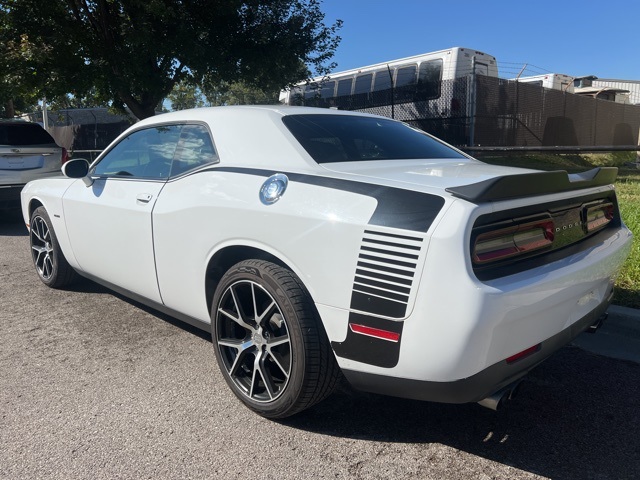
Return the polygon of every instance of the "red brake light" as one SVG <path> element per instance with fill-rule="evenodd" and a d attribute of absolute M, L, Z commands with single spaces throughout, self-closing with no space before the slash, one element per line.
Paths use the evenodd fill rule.
<path fill-rule="evenodd" d="M 66 149 L 67 148 L 62 147 L 61 162 L 61 164 L 65 164 L 68 160 L 70 160 L 68 152 Z"/>
<path fill-rule="evenodd" d="M 610 223 L 614 216 L 614 207 L 612 203 L 606 203 L 595 206 L 587 207 L 585 216 L 586 222 L 587 233 L 591 233 L 596 230 L 600 229 Z"/>
<path fill-rule="evenodd" d="M 501 260 L 548 247 L 552 245 L 554 238 L 554 224 L 551 218 L 539 221 L 530 222 L 484 233 L 478 236 L 475 242 L 472 257 L 475 264 L 482 264 Z"/>

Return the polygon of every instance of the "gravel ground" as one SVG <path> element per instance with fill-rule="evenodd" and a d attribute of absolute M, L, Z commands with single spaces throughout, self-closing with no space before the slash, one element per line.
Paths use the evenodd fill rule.
<path fill-rule="evenodd" d="M 640 364 L 598 356 L 574 347 L 565 348 L 529 375 L 518 397 L 506 410 L 496 413 L 476 405 L 442 405 L 360 394 L 344 389 L 321 404 L 282 423 L 265 420 L 243 407 L 227 388 L 217 368 L 208 335 L 126 299 L 86 280 L 68 291 L 50 290 L 39 282 L 31 263 L 26 232 L 19 219 L 0 219 L 0 479 L 93 478 L 242 478 L 277 479 L 322 478 L 388 479 L 392 478 L 449 479 L 631 479 L 640 477 Z"/>

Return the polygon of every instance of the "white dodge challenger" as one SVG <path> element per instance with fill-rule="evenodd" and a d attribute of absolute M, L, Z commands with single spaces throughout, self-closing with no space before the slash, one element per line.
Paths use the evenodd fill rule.
<path fill-rule="evenodd" d="M 43 283 L 56 289 L 71 283 L 78 274 L 210 332 L 218 364 L 231 390 L 244 404 L 265 417 L 280 418 L 295 414 L 328 396 L 343 375 L 355 389 L 409 398 L 452 403 L 477 402 L 495 409 L 527 372 L 583 331 L 598 327 L 611 299 L 614 280 L 631 247 L 632 236 L 620 218 L 614 187 L 616 168 L 600 168 L 577 174 L 489 166 L 412 127 L 386 118 L 332 110 L 289 107 L 218 107 L 175 112 L 141 121 L 119 136 L 91 165 L 80 159 L 65 163 L 62 177 L 32 181 L 23 189 L 21 201 L 36 270 Z"/>

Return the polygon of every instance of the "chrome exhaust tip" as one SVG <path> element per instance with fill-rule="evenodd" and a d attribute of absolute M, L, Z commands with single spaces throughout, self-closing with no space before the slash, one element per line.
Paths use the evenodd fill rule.
<path fill-rule="evenodd" d="M 477 402 L 481 406 L 497 411 L 504 407 L 505 403 L 515 398 L 519 391 L 519 388 L 522 381 L 519 380 L 505 387 L 491 395 Z"/>
<path fill-rule="evenodd" d="M 596 322 L 594 324 L 587 328 L 586 333 L 595 333 L 602 325 L 607 319 L 609 314 L 607 313 L 609 312 L 605 312 L 604 314 L 600 316 Z"/>

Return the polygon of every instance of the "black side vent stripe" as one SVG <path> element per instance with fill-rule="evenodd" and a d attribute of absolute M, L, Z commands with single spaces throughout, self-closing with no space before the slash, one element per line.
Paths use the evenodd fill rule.
<path fill-rule="evenodd" d="M 388 283 L 394 283 L 402 285 L 408 285 L 410 286 L 412 282 L 411 279 L 403 277 L 397 277 L 389 275 L 382 274 L 378 272 L 374 271 L 364 270 L 360 268 L 356 270 L 356 276 L 368 277 L 374 279 L 384 281 Z"/>
<path fill-rule="evenodd" d="M 376 232 L 369 230 L 365 230 L 364 234 L 372 234 L 372 235 L 388 237 L 394 238 L 402 240 L 407 240 L 411 241 L 422 242 L 423 240 L 422 238 L 403 235 L 394 234 L 386 232 Z"/>
<path fill-rule="evenodd" d="M 363 240 L 364 243 L 368 243 L 372 244 L 381 245 L 400 248 L 419 251 L 421 247 L 420 246 L 408 245 L 391 242 L 379 240 L 370 239 L 365 237 Z"/>
<path fill-rule="evenodd" d="M 395 235 L 368 229 L 364 233 L 358 259 L 358 266 L 354 280 L 351 303 L 351 309 L 373 314 L 395 318 L 405 317 L 421 250 L 422 239 L 404 235 Z"/>
<path fill-rule="evenodd" d="M 351 306 L 352 309 L 364 312 L 372 313 L 392 318 L 401 318 L 405 316 L 407 308 L 407 304 L 403 302 L 399 302 L 355 291 L 352 293 Z"/>
<path fill-rule="evenodd" d="M 365 246 L 363 245 L 361 248 L 362 251 L 367 251 L 375 253 L 379 253 L 387 255 L 392 255 L 404 258 L 417 260 L 419 256 L 415 254 L 411 254 L 400 252 L 393 250 L 386 250 Z"/>
<path fill-rule="evenodd" d="M 359 258 L 366 260 L 370 260 L 387 263 L 387 264 L 400 267 L 415 268 L 415 263 L 405 262 L 387 258 L 370 255 L 361 253 Z"/>
<path fill-rule="evenodd" d="M 357 292 L 368 293 L 379 296 L 379 297 L 386 298 L 400 302 L 409 302 L 409 293 L 404 294 L 400 293 L 397 294 L 390 291 L 383 287 L 381 288 L 375 286 L 365 285 L 356 281 L 353 285 L 353 290 Z"/>
<path fill-rule="evenodd" d="M 373 264 L 366 262 L 357 262 L 357 266 L 365 268 L 370 268 L 375 270 L 382 271 L 399 275 L 407 276 L 412 278 L 415 272 L 412 271 L 402 270 L 385 266 Z"/>

